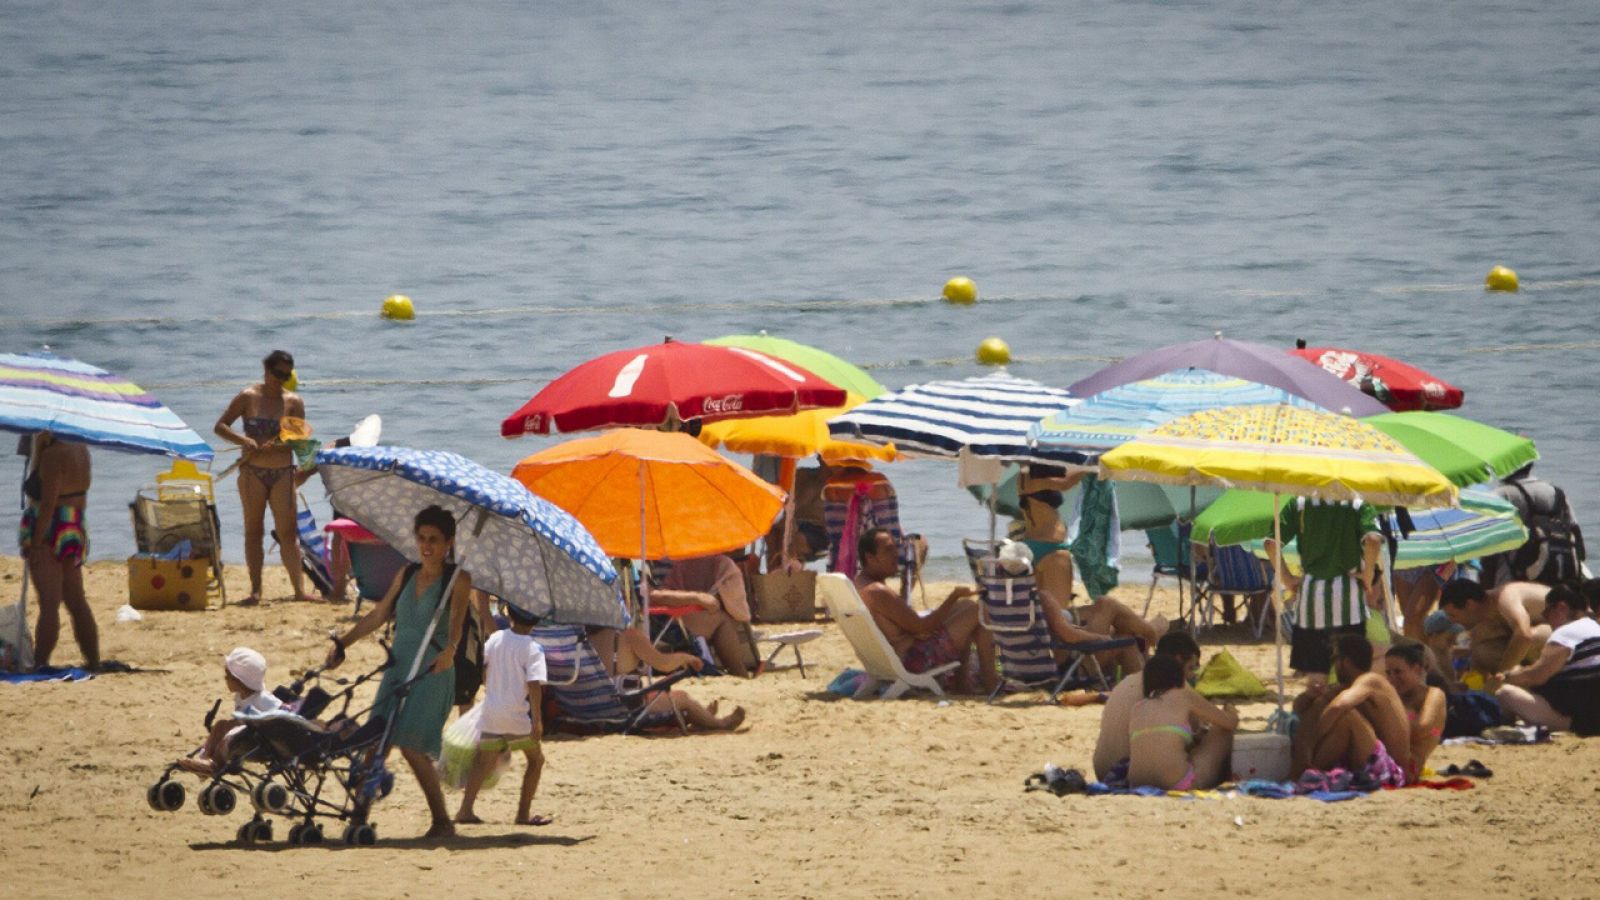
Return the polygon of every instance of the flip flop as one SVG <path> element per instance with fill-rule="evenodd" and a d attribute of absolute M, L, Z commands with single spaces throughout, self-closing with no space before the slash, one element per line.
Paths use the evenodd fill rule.
<path fill-rule="evenodd" d="M 553 817 L 542 815 L 532 815 L 527 822 L 520 822 L 516 824 L 538 827 L 547 826 L 553 823 Z"/>
<path fill-rule="evenodd" d="M 1493 772 L 1480 761 L 1476 759 L 1472 759 L 1464 766 L 1460 770 L 1462 775 L 1475 778 L 1488 778 L 1493 777 Z"/>

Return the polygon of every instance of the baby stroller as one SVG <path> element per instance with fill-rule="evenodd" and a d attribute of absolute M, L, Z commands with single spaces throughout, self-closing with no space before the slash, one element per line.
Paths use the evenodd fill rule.
<path fill-rule="evenodd" d="M 383 761 L 389 734 L 386 720 L 366 709 L 351 712 L 356 688 L 380 676 L 394 661 L 386 652 L 387 660 L 377 669 L 354 678 L 324 678 L 319 670 L 308 671 L 298 680 L 273 692 L 285 705 L 279 710 L 265 714 L 237 716 L 239 730 L 231 737 L 229 758 L 218 762 L 197 795 L 197 806 L 205 815 L 228 815 L 238 806 L 240 794 L 249 797 L 254 816 L 238 828 L 237 839 L 246 845 L 273 840 L 272 815 L 293 821 L 286 839 L 294 846 L 323 843 L 323 820 L 345 823 L 341 840 L 352 847 L 373 845 L 377 833 L 367 818 L 372 804 L 393 789 L 393 775 L 385 769 Z M 182 808 L 186 795 L 184 785 L 172 778 L 183 766 L 175 761 L 147 791 L 147 802 L 156 811 L 169 812 Z M 208 733 L 221 705 L 220 699 L 205 718 Z M 317 683 L 331 680 L 339 689 L 331 693 Z M 317 717 L 337 706 L 338 712 L 324 720 Z"/>

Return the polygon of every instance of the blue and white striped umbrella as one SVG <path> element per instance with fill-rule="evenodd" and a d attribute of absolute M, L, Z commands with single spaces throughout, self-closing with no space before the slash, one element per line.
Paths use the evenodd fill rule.
<path fill-rule="evenodd" d="M 522 484 L 454 453 L 387 446 L 328 449 L 318 452 L 317 465 L 334 507 L 413 560 L 418 559 L 413 532 L 413 517 L 424 507 L 436 504 L 455 514 L 458 525 L 454 548 L 462 566 L 472 577 L 475 586 L 534 614 L 559 623 L 625 628 L 630 618 L 618 588 L 615 569 L 589 532 L 571 515 L 527 490 Z"/>
<path fill-rule="evenodd" d="M 1460 490 L 1460 507 L 1454 507 L 1409 511 L 1414 529 L 1407 535 L 1402 535 L 1394 513 L 1388 513 L 1390 532 L 1398 537 L 1394 568 L 1399 570 L 1442 565 L 1449 562 L 1461 562 L 1518 549 L 1526 542 L 1528 533 L 1514 506 L 1492 492 L 1479 489 L 1468 488 Z M 1284 556 L 1291 566 L 1299 567 L 1298 543 L 1291 541 L 1285 548 Z M 1267 558 L 1263 539 L 1247 541 L 1246 547 L 1262 558 Z"/>
<path fill-rule="evenodd" d="M 1321 410 L 1316 404 L 1284 389 L 1199 368 L 1184 368 L 1152 378 L 1117 386 L 1084 399 L 1082 403 L 1036 422 L 1028 431 L 1029 440 L 1042 456 L 1078 451 L 1095 457 L 1176 418 L 1205 410 L 1237 406 L 1283 404 Z"/>
<path fill-rule="evenodd" d="M 911 386 L 879 396 L 829 421 L 829 431 L 834 437 L 859 439 L 881 444 L 893 443 L 902 453 L 939 458 L 955 458 L 964 447 L 974 456 L 1025 460 L 1035 456 L 1027 441 L 1028 428 L 1042 418 L 1061 411 L 1079 402 L 1069 392 L 1001 372 L 962 380 L 936 381 Z"/>
<path fill-rule="evenodd" d="M 136 385 L 94 366 L 46 352 L 23 354 L 0 354 L 0 429 L 24 433 L 47 430 L 67 440 L 133 452 L 164 454 L 202 461 L 213 458 L 213 450 L 173 412 Z"/>

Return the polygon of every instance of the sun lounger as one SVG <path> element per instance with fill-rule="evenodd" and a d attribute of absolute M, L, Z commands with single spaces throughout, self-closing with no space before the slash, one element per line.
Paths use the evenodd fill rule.
<path fill-rule="evenodd" d="M 909 673 L 892 646 L 884 636 L 850 580 L 840 573 L 827 573 L 818 577 L 818 592 L 827 610 L 851 644 L 868 676 L 856 693 L 857 698 L 868 696 L 882 684 L 888 684 L 882 695 L 882 699 L 895 699 L 913 689 L 920 689 L 942 696 L 944 692 L 936 677 L 959 667 L 957 662 L 941 665 L 922 673 Z"/>
<path fill-rule="evenodd" d="M 992 635 L 1004 680 L 988 698 L 994 701 L 1007 682 L 1033 688 L 1049 689 L 1052 702 L 1080 673 L 1103 690 L 1110 689 L 1110 683 L 1092 654 L 1137 645 L 1137 640 L 1131 637 L 1115 638 L 1087 642 L 1067 643 L 1056 640 L 1051 633 L 1038 600 L 1035 577 L 1031 574 L 1011 576 L 1000 570 L 996 559 L 991 557 L 980 561 L 978 583 L 982 599 L 980 622 Z M 1057 662 L 1056 651 L 1064 651 L 1071 656 L 1065 666 Z"/>

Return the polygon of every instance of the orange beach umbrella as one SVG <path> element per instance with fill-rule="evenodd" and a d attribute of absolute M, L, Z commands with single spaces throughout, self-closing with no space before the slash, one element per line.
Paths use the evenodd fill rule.
<path fill-rule="evenodd" d="M 686 559 L 737 549 L 767 533 L 784 504 L 784 493 L 686 434 L 623 428 L 597 436 L 569 441 L 529 456 L 517 464 L 511 475 L 537 494 L 572 514 L 592 533 L 604 551 L 616 558 Z"/>

